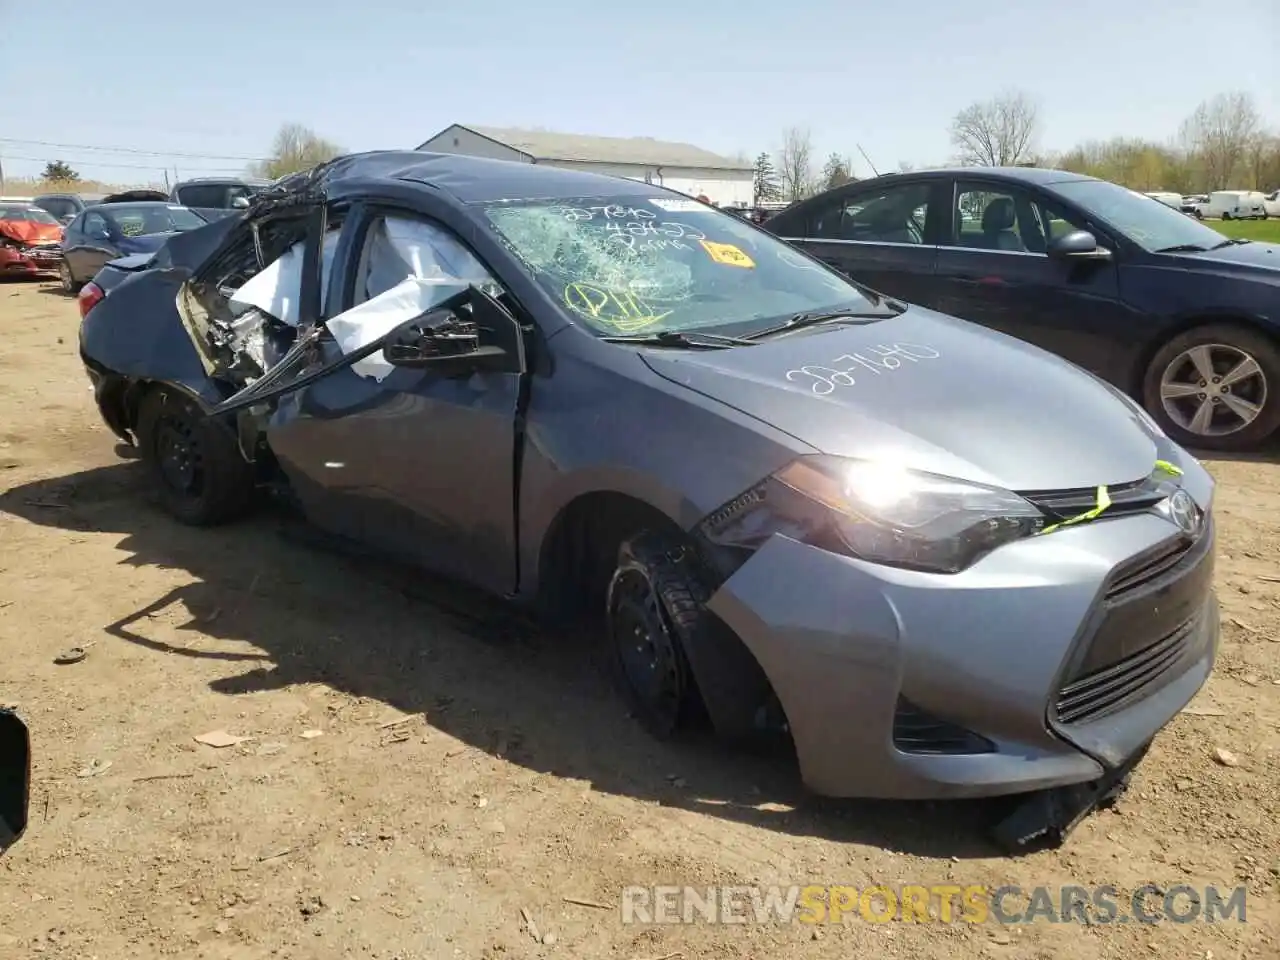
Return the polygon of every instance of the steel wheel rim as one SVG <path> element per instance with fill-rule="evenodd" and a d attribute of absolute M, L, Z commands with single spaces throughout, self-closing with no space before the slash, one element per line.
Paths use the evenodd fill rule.
<path fill-rule="evenodd" d="M 172 417 L 162 417 L 157 425 L 155 451 L 161 474 L 164 481 L 170 488 L 186 496 L 199 497 L 203 487 L 203 458 L 198 441 L 190 425 Z"/>
<path fill-rule="evenodd" d="M 679 712 L 683 691 L 678 662 L 678 653 L 659 602 L 645 577 L 637 572 L 624 573 L 615 586 L 610 620 L 612 637 L 625 680 L 655 721 L 667 727 L 674 726 Z"/>
<path fill-rule="evenodd" d="M 1269 387 L 1266 375 L 1258 361 L 1247 351 L 1229 344 L 1210 343 L 1196 345 L 1183 351 L 1168 364 L 1162 374 L 1159 388 L 1162 406 L 1169 419 L 1182 429 L 1197 436 L 1222 437 L 1236 433 L 1250 426 L 1261 414 L 1267 404 Z"/>

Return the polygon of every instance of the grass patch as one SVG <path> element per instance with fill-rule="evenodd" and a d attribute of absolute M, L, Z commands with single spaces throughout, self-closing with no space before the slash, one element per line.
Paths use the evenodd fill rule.
<path fill-rule="evenodd" d="M 1264 220 L 1203 221 L 1206 225 L 1228 237 L 1263 242 L 1280 243 L 1280 218 L 1271 218 Z"/>

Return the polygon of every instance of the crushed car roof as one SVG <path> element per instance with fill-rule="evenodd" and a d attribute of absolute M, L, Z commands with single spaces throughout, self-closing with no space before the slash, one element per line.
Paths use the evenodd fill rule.
<path fill-rule="evenodd" d="M 420 182 L 448 193 L 464 203 L 483 202 L 507 199 L 563 199 L 594 196 L 636 196 L 668 192 L 664 188 L 638 181 L 535 164 L 449 154 L 387 150 L 346 155 L 303 173 L 284 178 L 275 185 L 277 189 L 286 192 L 311 188 L 325 189 L 347 180 L 371 178 Z"/>

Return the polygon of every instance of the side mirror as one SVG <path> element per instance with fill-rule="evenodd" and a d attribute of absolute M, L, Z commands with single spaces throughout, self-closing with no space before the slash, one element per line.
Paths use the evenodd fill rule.
<path fill-rule="evenodd" d="M 31 752 L 28 728 L 12 710 L 0 709 L 0 854 L 17 841 L 26 829 L 29 809 Z"/>
<path fill-rule="evenodd" d="M 236 196 L 230 200 L 230 208 L 236 210 L 241 210 L 249 208 L 249 201 L 245 196 Z"/>
<path fill-rule="evenodd" d="M 1090 232 L 1083 230 L 1076 230 L 1055 239 L 1048 245 L 1047 253 L 1050 258 L 1073 260 L 1089 259 L 1102 260 L 1109 259 L 1111 255 L 1109 250 L 1098 246 L 1095 236 Z"/>
<path fill-rule="evenodd" d="M 480 346 L 480 328 L 476 323 L 448 307 L 437 307 L 406 324 L 393 334 L 383 347 L 383 359 L 395 366 L 438 371 L 442 376 L 462 376 L 477 372 L 509 369 L 510 360 L 506 351 L 497 346 Z"/>

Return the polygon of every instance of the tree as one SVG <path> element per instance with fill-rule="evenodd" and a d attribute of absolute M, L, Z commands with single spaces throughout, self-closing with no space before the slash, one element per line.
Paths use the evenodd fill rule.
<path fill-rule="evenodd" d="M 46 165 L 41 178 L 51 182 L 75 182 L 80 180 L 80 175 L 65 161 L 59 160 L 55 161 L 49 161 Z"/>
<path fill-rule="evenodd" d="M 756 159 L 753 182 L 753 205 L 759 207 L 762 203 L 777 201 L 780 197 L 782 192 L 778 181 L 778 177 L 771 158 L 767 152 L 761 152 Z"/>
<path fill-rule="evenodd" d="M 899 161 L 898 167 L 900 173 L 910 173 L 915 169 L 913 164 L 906 161 Z"/>
<path fill-rule="evenodd" d="M 1267 191 L 1280 187 L 1280 136 L 1264 131 L 1256 134 L 1249 143 L 1246 153 L 1246 159 L 1248 174 L 1252 182 L 1252 189 Z"/>
<path fill-rule="evenodd" d="M 1207 187 L 1212 190 L 1227 188 L 1233 176 L 1240 173 L 1250 145 L 1259 132 L 1260 118 L 1251 96 L 1243 92 L 1221 93 L 1201 103 L 1183 124 L 1181 133 L 1185 145 L 1195 153 L 1204 166 Z"/>
<path fill-rule="evenodd" d="M 334 158 L 342 153 L 342 149 L 335 144 L 322 138 L 304 125 L 296 123 L 284 123 L 275 136 L 271 150 L 271 158 L 257 165 L 253 171 L 259 175 L 271 179 L 302 171 Z"/>
<path fill-rule="evenodd" d="M 951 143 L 957 148 L 959 161 L 964 165 L 1011 166 L 1026 161 L 1033 149 L 1039 129 L 1039 112 L 1035 101 L 1026 93 L 1011 90 L 989 101 L 974 103 L 958 113 L 952 121 L 950 133 Z"/>
<path fill-rule="evenodd" d="M 778 160 L 778 171 L 784 199 L 793 202 L 805 198 L 814 192 L 813 151 L 811 135 L 807 129 L 792 127 L 784 132 L 783 143 Z"/>
<path fill-rule="evenodd" d="M 830 189 L 851 181 L 855 179 L 851 174 L 852 164 L 850 160 L 834 152 L 829 155 L 824 165 L 821 176 L 824 189 Z"/>

